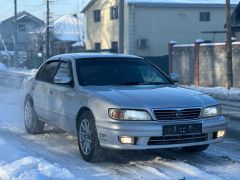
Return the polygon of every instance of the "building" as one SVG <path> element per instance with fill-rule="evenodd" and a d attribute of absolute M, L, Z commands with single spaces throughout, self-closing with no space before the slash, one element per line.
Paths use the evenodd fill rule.
<path fill-rule="evenodd" d="M 233 36 L 237 38 L 237 41 L 240 41 L 240 2 L 237 7 L 235 9 L 232 15 L 232 30 Z"/>
<path fill-rule="evenodd" d="M 85 20 L 80 14 L 80 16 L 74 15 L 65 15 L 60 17 L 53 22 L 53 27 L 52 38 L 53 36 L 51 43 L 52 55 L 67 53 L 80 51 L 81 50 L 85 48 Z"/>
<path fill-rule="evenodd" d="M 182 0 L 153 0 L 91 0 L 82 11 L 86 16 L 87 37 L 86 48 L 90 50 L 109 49 L 118 49 L 118 52 L 123 52 L 129 54 L 133 54 L 148 57 L 156 57 L 163 56 L 168 54 L 168 45 L 169 41 L 173 40 L 179 43 L 192 43 L 197 39 L 202 39 L 208 42 L 222 42 L 225 38 L 225 28 L 224 30 L 226 12 L 225 11 L 225 0 L 200 0 L 196 1 Z M 231 0 L 232 6 L 232 10 L 235 8 L 239 0 Z"/>
<path fill-rule="evenodd" d="M 27 12 L 23 11 L 23 12 L 18 13 L 17 17 L 18 39 L 19 50 L 25 50 L 27 49 L 28 39 L 28 33 L 33 31 L 43 26 L 44 24 L 45 23 L 41 20 L 32 15 Z M 5 20 L 3 20 L 0 26 L 0 30 L 1 36 L 5 44 L 7 49 L 12 50 L 14 49 L 14 42 L 13 38 L 14 32 L 14 16 L 11 17 Z M 3 48 L 2 42 L 0 46 L 2 50 Z"/>
<path fill-rule="evenodd" d="M 25 11 L 24 11 L 17 14 L 17 24 L 18 44 L 19 58 L 20 63 L 27 60 L 27 55 L 28 51 L 31 47 L 29 43 L 29 33 L 34 31 L 38 29 L 44 25 L 44 22 L 36 17 Z M 1 39 L 0 44 L 0 50 L 5 51 L 14 51 L 14 34 L 15 30 L 14 21 L 14 16 L 12 16 L 2 21 L 0 25 L 0 35 Z M 12 53 L 6 53 L 10 55 Z"/>

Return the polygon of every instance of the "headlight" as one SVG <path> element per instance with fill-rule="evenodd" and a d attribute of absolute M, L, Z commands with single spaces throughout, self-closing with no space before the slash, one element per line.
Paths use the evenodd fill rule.
<path fill-rule="evenodd" d="M 145 111 L 141 110 L 129 110 L 113 109 L 109 109 L 109 114 L 110 118 L 117 120 L 151 120 L 151 118 L 149 114 Z"/>
<path fill-rule="evenodd" d="M 208 107 L 204 109 L 203 113 L 203 117 L 208 117 L 217 116 L 221 114 L 221 111 L 220 106 L 210 106 L 212 107 Z"/>

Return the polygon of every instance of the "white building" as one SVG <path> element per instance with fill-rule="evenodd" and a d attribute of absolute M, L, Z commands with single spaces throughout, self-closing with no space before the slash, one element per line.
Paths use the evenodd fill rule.
<path fill-rule="evenodd" d="M 225 38 L 224 28 L 225 22 L 225 0 L 157 0 L 91 0 L 83 10 L 86 16 L 87 36 L 86 48 L 90 50 L 97 49 L 109 49 L 118 47 L 120 53 L 121 52 L 143 56 L 159 56 L 166 55 L 169 41 L 174 40 L 180 43 L 192 43 L 197 39 L 202 39 L 209 42 L 223 42 Z M 233 10 L 238 5 L 239 0 L 231 0 Z"/>

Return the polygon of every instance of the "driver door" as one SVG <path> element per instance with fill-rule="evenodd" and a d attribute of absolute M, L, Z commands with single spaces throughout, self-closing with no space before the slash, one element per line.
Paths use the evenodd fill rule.
<path fill-rule="evenodd" d="M 74 104 L 75 98 L 74 83 L 72 71 L 72 65 L 70 59 L 69 61 L 65 60 L 61 60 L 60 63 L 59 67 L 56 74 L 54 78 L 54 82 L 51 87 L 50 89 L 51 95 L 49 99 L 49 104 L 51 104 L 52 110 L 54 114 L 54 121 L 53 123 L 58 125 L 63 128 L 73 131 L 75 130 L 75 113 L 74 115 L 75 109 Z M 66 79 L 70 80 L 68 83 Z M 66 81 L 65 83 L 63 82 Z"/>

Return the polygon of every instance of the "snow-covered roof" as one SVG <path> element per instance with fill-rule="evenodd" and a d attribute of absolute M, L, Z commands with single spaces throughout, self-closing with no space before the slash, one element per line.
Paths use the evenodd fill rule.
<path fill-rule="evenodd" d="M 187 6 L 185 5 L 194 6 L 214 6 L 212 7 L 218 6 L 222 7 L 225 6 L 226 0 L 125 0 L 128 4 L 145 5 L 154 5 L 171 6 Z M 83 8 L 82 12 L 84 13 L 98 0 L 92 0 Z M 240 0 L 231 0 L 231 5 L 236 6 L 239 2 Z"/>
<path fill-rule="evenodd" d="M 84 45 L 85 44 L 81 41 L 79 41 L 71 45 L 73 47 L 83 47 Z"/>
<path fill-rule="evenodd" d="M 143 3 L 146 4 L 210 4 L 208 5 L 215 4 L 225 4 L 226 2 L 226 0 L 166 0 L 168 1 L 164 0 L 128 0 L 128 3 L 135 4 Z M 231 4 L 238 4 L 239 2 L 239 0 L 231 0 Z"/>
<path fill-rule="evenodd" d="M 53 25 L 54 29 L 54 37 L 58 39 L 59 40 L 69 42 L 74 42 L 83 41 L 84 33 L 84 26 L 85 22 L 84 18 L 76 18 L 75 16 L 71 15 L 64 15 L 55 21 Z"/>

